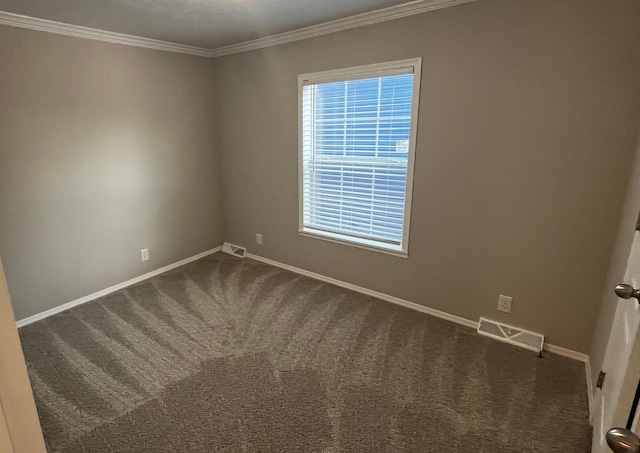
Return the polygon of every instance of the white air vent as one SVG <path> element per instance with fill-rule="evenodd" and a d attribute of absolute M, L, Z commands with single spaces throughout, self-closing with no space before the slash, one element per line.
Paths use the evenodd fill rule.
<path fill-rule="evenodd" d="M 237 257 L 244 258 L 246 253 L 246 248 L 235 245 L 225 242 L 224 241 L 222 248 L 222 252 L 232 255 Z"/>
<path fill-rule="evenodd" d="M 480 318 L 478 329 L 478 333 L 495 339 L 504 342 L 522 347 L 526 349 L 534 351 L 541 355 L 543 347 L 544 339 L 544 335 L 504 324 L 484 318 Z"/>

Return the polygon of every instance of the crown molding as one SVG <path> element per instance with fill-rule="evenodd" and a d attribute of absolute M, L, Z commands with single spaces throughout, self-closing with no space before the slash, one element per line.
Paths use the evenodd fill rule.
<path fill-rule="evenodd" d="M 375 24 L 404 17 L 472 2 L 478 0 L 417 0 L 411 2 L 356 15 L 275 35 L 213 49 L 209 56 L 214 58 L 273 46 L 297 41 L 363 26 Z"/>
<path fill-rule="evenodd" d="M 211 57 L 212 50 L 147 38 L 112 32 L 58 22 L 0 11 L 0 24 L 5 25 L 36 30 L 63 35 L 107 42 L 151 49 L 194 55 L 206 57 Z"/>
<path fill-rule="evenodd" d="M 158 50 L 214 58 L 268 47 L 297 41 L 363 26 L 375 24 L 404 17 L 472 2 L 478 0 L 416 0 L 410 2 L 295 30 L 266 37 L 213 49 L 204 48 L 101 30 L 0 11 L 0 25 L 5 25 L 94 40 Z"/>

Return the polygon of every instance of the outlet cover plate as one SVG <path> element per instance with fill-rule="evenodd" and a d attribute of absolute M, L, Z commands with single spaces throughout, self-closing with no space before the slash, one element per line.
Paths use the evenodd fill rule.
<path fill-rule="evenodd" d="M 511 309 L 513 298 L 513 297 L 502 295 L 500 295 L 499 298 L 498 303 L 497 310 L 500 311 L 507 313 L 511 313 Z"/>

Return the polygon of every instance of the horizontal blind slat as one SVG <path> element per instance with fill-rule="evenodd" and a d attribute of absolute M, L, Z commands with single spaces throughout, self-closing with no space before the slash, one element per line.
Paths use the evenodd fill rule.
<path fill-rule="evenodd" d="M 303 223 L 305 227 L 379 241 L 389 241 L 397 245 L 402 241 L 408 161 L 407 157 L 410 132 L 413 89 L 413 73 L 404 70 L 389 72 L 304 81 L 302 96 L 303 109 L 302 128 L 302 165 Z"/>

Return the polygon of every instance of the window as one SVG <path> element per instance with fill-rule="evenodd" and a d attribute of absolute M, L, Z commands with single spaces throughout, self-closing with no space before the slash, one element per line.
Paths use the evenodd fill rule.
<path fill-rule="evenodd" d="M 402 256 L 407 256 L 420 77 L 421 58 L 299 76 L 300 118 L 299 130 L 300 138 L 300 221 L 299 230 L 301 234 L 387 252 Z"/>

